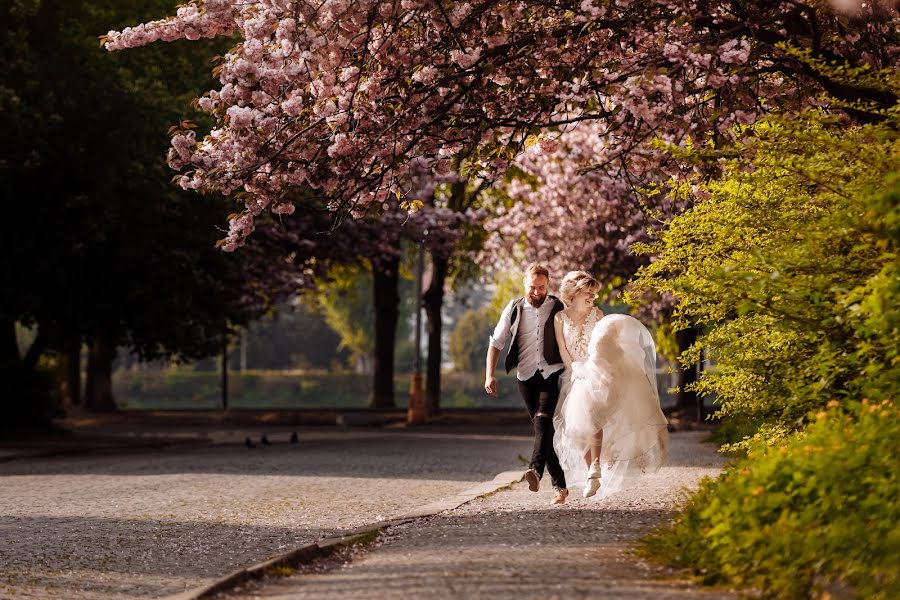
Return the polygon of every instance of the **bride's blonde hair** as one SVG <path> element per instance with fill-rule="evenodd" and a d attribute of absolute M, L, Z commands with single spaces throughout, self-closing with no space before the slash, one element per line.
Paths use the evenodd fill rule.
<path fill-rule="evenodd" d="M 569 307 L 577 294 L 583 291 L 591 291 L 595 293 L 599 292 L 601 286 L 598 281 L 585 271 L 569 271 L 563 278 L 560 284 L 559 291 L 561 300 Z"/>

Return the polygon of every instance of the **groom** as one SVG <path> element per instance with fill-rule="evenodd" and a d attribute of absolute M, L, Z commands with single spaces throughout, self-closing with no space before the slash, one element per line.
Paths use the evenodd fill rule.
<path fill-rule="evenodd" d="M 568 494 L 563 470 L 553 446 L 553 416 L 559 396 L 559 378 L 564 367 L 557 343 L 554 328 L 554 316 L 565 307 L 556 297 L 548 295 L 549 275 L 547 268 L 540 264 L 531 264 L 526 271 L 524 279 L 525 296 L 511 301 L 505 308 L 489 342 L 486 361 L 485 392 L 497 397 L 497 383 L 494 373 L 499 356 L 509 336 L 513 340 L 505 362 L 507 373 L 516 366 L 519 390 L 531 416 L 534 428 L 534 444 L 530 467 L 525 476 L 531 491 L 537 491 L 546 464 L 555 492 L 553 504 L 564 504 Z"/>

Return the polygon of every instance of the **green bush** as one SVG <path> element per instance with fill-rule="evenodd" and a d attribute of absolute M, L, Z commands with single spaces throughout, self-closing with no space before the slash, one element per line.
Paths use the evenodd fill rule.
<path fill-rule="evenodd" d="M 851 128 L 813 110 L 791 121 L 772 119 L 747 132 L 736 156 L 721 162 L 722 177 L 699 187 L 702 192 L 695 205 L 671 222 L 654 248 L 661 257 L 643 272 L 638 287 L 667 290 L 678 298 L 677 317 L 705 326 L 704 336 L 686 357 L 696 360 L 702 351 L 717 364 L 696 386 L 702 392 L 716 394 L 724 422 L 718 434 L 720 441 L 741 441 L 725 448 L 745 454 L 716 480 L 706 480 L 673 522 L 647 538 L 642 546 L 650 556 L 693 571 L 706 583 L 756 587 L 768 598 L 900 598 L 900 409 L 894 404 L 900 384 L 900 207 L 900 141 L 896 115 L 887 116 L 882 123 Z"/>
<path fill-rule="evenodd" d="M 844 410 L 835 407 L 818 413 L 804 433 L 793 435 L 785 444 L 773 447 L 759 441 L 750 456 L 737 463 L 715 480 L 706 480 L 672 525 L 665 526 L 643 541 L 646 553 L 693 571 L 707 583 L 725 583 L 760 588 L 768 597 L 791 598 L 823 597 L 879 599 L 900 598 L 900 446 L 900 411 L 892 402 L 884 401 L 877 404 L 862 402 Z"/>

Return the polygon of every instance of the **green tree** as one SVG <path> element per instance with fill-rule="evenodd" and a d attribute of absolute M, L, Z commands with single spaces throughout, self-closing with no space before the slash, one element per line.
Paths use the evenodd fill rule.
<path fill-rule="evenodd" d="M 374 349 L 374 308 L 371 300 L 372 280 L 371 273 L 361 265 L 336 266 L 329 274 L 330 281 L 321 285 L 317 300 L 322 309 L 326 323 L 337 333 L 340 339 L 340 348 L 348 350 L 353 367 L 360 372 L 370 373 L 372 369 L 372 353 Z"/>
<path fill-rule="evenodd" d="M 0 257 L 0 365 L 6 381 L 22 383 L 7 389 L 8 411 L 35 401 L 48 390 L 32 383 L 42 355 L 67 355 L 70 400 L 77 403 L 79 386 L 78 356 L 83 342 L 90 346 L 86 404 L 100 410 L 114 408 L 110 386 L 111 366 L 116 347 L 123 344 L 146 358 L 165 356 L 197 357 L 217 351 L 229 325 L 245 322 L 261 313 L 274 297 L 260 278 L 259 264 L 278 264 L 278 250 L 263 240 L 245 256 L 226 256 L 213 250 L 221 214 L 221 198 L 198 198 L 169 185 L 171 175 L 162 156 L 168 144 L 166 129 L 183 115 L 191 99 L 210 84 L 210 58 L 228 48 L 228 39 L 142 49 L 138 52 L 111 56 L 99 47 L 96 37 L 112 24 L 124 24 L 171 8 L 165 0 L 123 3 L 112 0 L 11 0 L 0 3 L 5 30 L 0 46 L 3 83 L 0 87 L 0 126 L 6 135 L 0 167 L 2 192 L 10 227 L 8 243 L 17 250 Z M 36 328 L 36 337 L 23 356 L 13 344 L 16 321 Z"/>
<path fill-rule="evenodd" d="M 284 303 L 264 317 L 250 324 L 241 340 L 247 347 L 243 349 L 239 348 L 231 355 L 231 365 L 239 366 L 241 355 L 246 356 L 247 369 L 328 369 L 335 363 L 346 359 L 345 353 L 337 350 L 342 339 L 327 323 L 321 309 L 313 299 L 304 299 L 293 304 Z"/>
<path fill-rule="evenodd" d="M 896 240 L 885 235 L 869 204 L 895 184 L 890 174 L 900 172 L 900 151 L 894 115 L 879 124 L 851 127 L 820 111 L 812 110 L 792 118 L 772 118 L 750 130 L 739 153 L 723 160 L 722 178 L 707 182 L 686 182 L 673 192 L 693 201 L 694 207 L 670 221 L 654 246 L 642 248 L 660 257 L 640 273 L 637 290 L 652 288 L 676 296 L 675 320 L 702 325 L 707 331 L 683 358 L 696 361 L 704 347 L 717 366 L 695 385 L 702 394 L 715 394 L 723 416 L 742 416 L 763 426 L 763 436 L 780 435 L 803 423 L 806 414 L 831 400 L 858 396 L 865 382 L 892 363 L 897 330 L 881 332 L 885 337 L 863 335 L 858 327 L 862 314 L 859 290 L 869 289 L 896 259 Z"/>
<path fill-rule="evenodd" d="M 449 351 L 455 370 L 464 372 L 481 373 L 484 369 L 487 341 L 493 330 L 497 319 L 496 311 L 490 305 L 466 312 L 458 321 L 449 339 Z"/>
<path fill-rule="evenodd" d="M 339 347 L 349 352 L 350 361 L 354 369 L 360 372 L 371 373 L 373 369 L 372 359 L 375 348 L 375 328 L 376 312 L 372 297 L 374 284 L 371 269 L 364 263 L 337 265 L 329 271 L 327 280 L 320 283 L 315 299 L 327 324 L 340 338 Z M 412 283 L 406 269 L 402 269 L 398 290 L 398 307 L 397 342 L 393 349 L 395 358 L 404 370 L 411 367 L 409 339 L 412 333 L 413 294 Z"/>

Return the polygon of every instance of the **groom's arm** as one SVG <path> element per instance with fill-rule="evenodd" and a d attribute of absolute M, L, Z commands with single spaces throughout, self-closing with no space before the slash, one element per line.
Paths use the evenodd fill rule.
<path fill-rule="evenodd" d="M 498 396 L 497 387 L 497 382 L 494 374 L 500 353 L 500 349 L 495 348 L 493 345 L 489 345 L 486 360 L 486 367 L 485 390 L 488 394 L 496 397 Z"/>
<path fill-rule="evenodd" d="M 498 397 L 497 382 L 494 373 L 499 356 L 507 340 L 511 323 L 511 317 L 512 307 L 515 301 L 511 301 L 504 309 L 491 337 L 490 336 L 486 359 L 485 372 L 485 383 L 484 387 L 487 394 Z"/>

